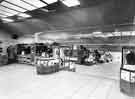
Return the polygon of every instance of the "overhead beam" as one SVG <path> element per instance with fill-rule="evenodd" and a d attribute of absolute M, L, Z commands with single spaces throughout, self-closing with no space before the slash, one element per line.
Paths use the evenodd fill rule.
<path fill-rule="evenodd" d="M 50 5 L 48 3 L 43 0 L 38 0 L 40 1 L 47 5 Z"/>
<path fill-rule="evenodd" d="M 26 10 L 28 10 L 29 12 L 29 10 L 23 7 L 19 6 L 15 4 L 5 0 L 4 2 L 6 2 L 10 4 L 20 8 Z"/>

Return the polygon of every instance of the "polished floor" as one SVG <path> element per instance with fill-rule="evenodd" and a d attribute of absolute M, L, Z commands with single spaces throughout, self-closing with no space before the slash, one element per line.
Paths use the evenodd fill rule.
<path fill-rule="evenodd" d="M 134 97 L 129 97 L 124 94 L 120 92 L 119 85 L 119 74 L 119 70 L 118 70 L 120 66 L 119 64 L 109 63 L 111 64 L 102 64 L 91 66 L 86 66 L 76 65 L 77 70 L 76 72 L 62 71 L 48 75 L 37 75 L 36 72 L 35 68 L 29 65 L 19 64 L 14 64 L 1 67 L 0 68 L 0 99 L 135 99 Z"/>

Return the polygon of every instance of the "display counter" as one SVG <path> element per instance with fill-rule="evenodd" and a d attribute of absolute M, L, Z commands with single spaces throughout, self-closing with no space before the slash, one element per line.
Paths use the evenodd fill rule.
<path fill-rule="evenodd" d="M 58 58 L 52 58 L 54 57 L 48 58 L 40 57 L 36 57 L 35 60 L 36 70 L 38 74 L 44 74 L 51 73 L 59 71 L 60 63 L 60 59 Z"/>
<path fill-rule="evenodd" d="M 122 92 L 128 95 L 129 96 L 133 96 L 134 98 L 135 94 L 135 67 L 134 60 L 135 62 L 134 57 L 135 57 L 134 50 L 135 48 L 133 47 L 123 47 L 122 52 L 122 64 L 120 70 L 120 88 L 121 92 Z"/>
<path fill-rule="evenodd" d="M 32 59 L 31 55 L 17 55 L 18 64 L 19 63 L 33 64 L 32 63 Z"/>
<path fill-rule="evenodd" d="M 121 91 L 125 93 L 130 96 L 135 96 L 135 65 L 124 65 L 124 67 L 120 69 L 120 73 L 121 77 L 120 78 L 120 85 Z"/>

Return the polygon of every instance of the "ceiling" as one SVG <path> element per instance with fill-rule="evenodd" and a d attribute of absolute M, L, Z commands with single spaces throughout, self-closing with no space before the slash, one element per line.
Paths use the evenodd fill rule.
<path fill-rule="evenodd" d="M 20 36 L 29 34 L 33 34 L 37 32 L 41 32 L 43 31 L 48 33 L 48 31 L 53 33 L 57 32 L 62 32 L 74 34 L 83 33 L 90 33 L 94 31 L 113 31 L 116 27 L 118 28 L 131 29 L 133 22 L 134 24 L 135 8 L 135 0 L 83 0 L 79 0 L 80 4 L 81 5 L 70 7 L 69 7 L 64 4 L 63 4 L 61 0 L 0 0 L 2 1 L 0 5 L 0 15 L 1 17 L 0 28 L 12 34 L 15 34 Z M 14 20 L 13 22 L 4 22 L 6 21 L 1 19 L 4 18 L 2 17 L 7 18 Z M 26 17 L 19 15 L 21 14 L 26 14 L 30 16 L 31 17 Z M 8 10 L 12 10 L 13 16 Z M 22 2 L 26 4 L 27 2 L 27 6 L 22 4 Z M 126 24 L 124 23 L 128 24 L 125 26 L 119 24 Z M 37 2 L 39 3 L 40 1 L 41 5 L 37 4 Z"/>

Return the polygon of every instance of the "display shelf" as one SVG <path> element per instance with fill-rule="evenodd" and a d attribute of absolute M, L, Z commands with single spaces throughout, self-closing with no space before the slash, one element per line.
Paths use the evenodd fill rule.
<path fill-rule="evenodd" d="M 129 52 L 133 52 L 135 51 L 135 47 L 123 47 L 122 50 L 122 64 L 120 70 L 120 88 L 121 92 L 122 92 L 130 96 L 135 96 L 135 63 L 134 65 L 132 61 L 135 61 L 133 57 L 134 57 L 135 54 L 134 53 L 132 54 Z M 130 61 L 128 58 L 130 58 L 131 57 Z M 130 57 L 128 56 L 129 54 L 130 56 Z M 129 61 L 131 62 L 128 62 Z"/>
<path fill-rule="evenodd" d="M 18 63 L 22 63 L 26 64 L 24 63 L 28 64 L 32 64 L 32 60 L 31 62 L 32 59 L 30 55 L 18 55 L 17 57 Z"/>

